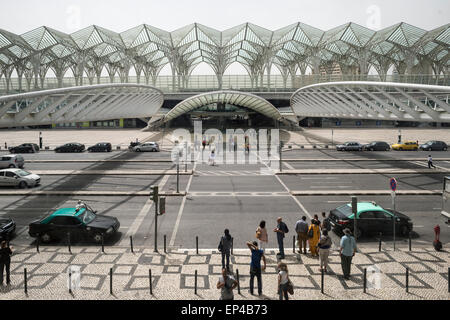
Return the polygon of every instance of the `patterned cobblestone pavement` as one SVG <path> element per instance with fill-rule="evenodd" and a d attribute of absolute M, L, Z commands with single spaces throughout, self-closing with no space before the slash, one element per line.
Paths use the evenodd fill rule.
<path fill-rule="evenodd" d="M 73 247 L 71 254 L 66 247 L 41 247 L 39 254 L 34 247 L 15 247 L 11 267 L 11 285 L 0 289 L 0 300 L 46 299 L 59 300 L 77 299 L 82 300 L 110 299 L 131 300 L 154 299 L 158 300 L 219 299 L 219 291 L 216 286 L 221 270 L 221 255 L 215 250 L 200 250 L 198 256 L 195 250 L 173 250 L 166 253 L 154 253 L 153 249 L 135 248 L 133 253 L 130 248 L 118 247 L 105 247 L 105 254 L 97 247 Z M 351 280 L 343 280 L 339 256 L 337 251 L 331 252 L 329 269 L 324 278 L 324 294 L 321 293 L 321 274 L 319 270 L 319 260 L 308 255 L 288 253 L 283 261 L 288 264 L 289 272 L 295 291 L 291 299 L 387 299 L 391 300 L 420 299 L 433 299 L 448 300 L 450 296 L 448 292 L 448 270 L 450 257 L 448 251 L 437 252 L 427 247 L 416 248 L 412 251 L 401 248 L 396 251 L 388 250 L 378 252 L 378 248 L 360 248 L 353 260 Z M 250 251 L 235 249 L 231 258 L 232 270 L 235 275 L 239 272 L 240 294 L 235 290 L 235 300 L 276 299 L 277 265 L 276 251 L 271 249 L 266 250 L 267 268 L 263 275 L 263 296 L 249 295 L 249 271 Z M 367 293 L 363 293 L 363 269 L 375 266 L 380 269 L 380 289 L 367 289 Z M 69 266 L 78 266 L 81 272 L 80 287 L 68 292 L 68 272 Z M 24 268 L 27 268 L 27 295 L 24 291 Z M 110 267 L 113 271 L 113 294 L 110 294 Z M 409 293 L 406 292 L 406 268 L 409 268 Z M 152 274 L 152 296 L 150 292 L 149 269 Z M 197 271 L 197 295 L 194 291 L 195 279 L 195 271 Z M 369 286 L 373 277 L 368 276 Z"/>

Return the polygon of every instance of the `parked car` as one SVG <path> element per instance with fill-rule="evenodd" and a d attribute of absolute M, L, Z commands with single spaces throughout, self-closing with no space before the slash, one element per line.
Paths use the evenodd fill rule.
<path fill-rule="evenodd" d="M 396 220 L 396 233 L 406 237 L 413 228 L 413 224 L 410 218 L 400 212 L 382 208 L 374 202 L 357 202 L 357 237 L 375 233 L 389 234 L 393 232 L 393 221 L 394 215 Z M 343 229 L 348 228 L 354 233 L 354 215 L 352 212 L 352 208 L 351 203 L 347 203 L 330 211 L 330 221 L 335 232 L 342 233 Z"/>
<path fill-rule="evenodd" d="M 102 238 L 105 239 L 116 233 L 120 227 L 120 223 L 117 218 L 108 216 L 99 215 L 87 205 L 81 207 L 69 208 L 62 208 L 55 211 L 43 219 L 34 221 L 29 224 L 29 235 L 32 237 L 39 237 L 41 241 L 47 243 L 53 240 L 67 239 L 69 232 L 71 239 L 82 240 L 92 240 L 97 243 L 102 243 Z"/>
<path fill-rule="evenodd" d="M 18 146 L 12 147 L 9 148 L 9 152 L 14 154 L 17 153 L 34 153 L 39 151 L 39 147 L 37 144 L 31 143 L 25 143 Z"/>
<path fill-rule="evenodd" d="M 390 147 L 388 143 L 381 141 L 373 141 L 375 142 L 371 142 L 368 144 L 363 145 L 363 150 L 370 151 L 389 151 L 390 149 Z"/>
<path fill-rule="evenodd" d="M 419 146 L 420 150 L 429 151 L 446 151 L 448 147 L 446 143 L 442 141 L 429 141 Z"/>
<path fill-rule="evenodd" d="M 344 144 L 340 144 L 336 146 L 336 150 L 339 151 L 360 151 L 364 148 L 363 147 L 360 143 L 356 142 L 345 142 Z"/>
<path fill-rule="evenodd" d="M 0 186 L 6 186 L 23 188 L 32 187 L 39 185 L 41 181 L 40 176 L 21 169 L 4 169 L 0 171 Z"/>
<path fill-rule="evenodd" d="M 23 168 L 24 166 L 25 161 L 22 155 L 8 154 L 10 155 L 2 155 L 0 158 L 0 169 L 7 168 Z"/>
<path fill-rule="evenodd" d="M 146 143 L 142 143 L 133 147 L 132 150 L 136 152 L 142 152 L 146 151 L 155 152 L 159 152 L 160 150 L 159 145 L 155 142 L 144 142 Z"/>
<path fill-rule="evenodd" d="M 87 151 L 90 152 L 111 152 L 112 150 L 112 148 L 111 143 L 107 142 L 101 142 L 87 148 Z"/>
<path fill-rule="evenodd" d="M 394 144 L 390 147 L 392 147 L 392 150 L 396 150 L 400 151 L 405 150 L 410 150 L 417 151 L 419 146 L 417 142 L 415 141 L 405 141 L 407 142 Z"/>
<path fill-rule="evenodd" d="M 85 150 L 85 146 L 84 144 L 76 143 L 67 143 L 63 145 L 55 148 L 55 152 L 82 152 Z"/>
<path fill-rule="evenodd" d="M 0 218 L 0 239 L 3 240 L 10 240 L 15 231 L 16 227 L 16 224 L 14 220 L 10 218 L 2 218 L 4 217 Z"/>

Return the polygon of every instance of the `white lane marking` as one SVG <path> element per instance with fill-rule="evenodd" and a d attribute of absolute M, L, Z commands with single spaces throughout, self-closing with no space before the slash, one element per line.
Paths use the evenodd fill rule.
<path fill-rule="evenodd" d="M 291 194 L 291 197 L 297 204 L 306 215 L 311 219 L 312 219 L 312 216 L 310 214 L 302 204 L 296 197 Z M 278 175 L 274 175 L 275 177 L 288 193 L 292 192 L 290 190 L 283 182 L 279 177 Z M 265 164 L 264 165 L 268 168 L 266 169 L 271 170 L 271 168 Z M 261 159 L 257 153 L 256 156 L 260 159 Z"/>
<path fill-rule="evenodd" d="M 336 177 L 300 177 L 300 179 L 305 180 L 324 180 L 322 179 L 330 180 L 339 179 Z"/>
<path fill-rule="evenodd" d="M 282 164 L 284 164 L 288 169 L 295 170 L 295 168 L 293 166 L 286 162 L 282 162 Z"/>
<path fill-rule="evenodd" d="M 146 202 L 136 218 L 135 219 L 129 228 L 126 234 L 123 238 L 119 243 L 119 245 L 123 245 L 126 240 L 127 242 L 130 236 L 134 236 L 140 226 L 150 211 L 153 206 L 153 200 L 149 197 Z M 169 175 L 165 175 L 161 181 L 160 180 L 159 187 L 161 191 L 169 179 Z"/>
<path fill-rule="evenodd" d="M 185 204 L 190 187 L 194 175 L 191 175 L 189 179 L 188 183 L 186 187 L 186 194 L 183 198 L 177 217 L 171 237 L 170 241 L 169 242 L 169 247 L 175 246 L 174 245 L 174 244 L 179 226 L 183 212 Z M 197 161 L 200 155 L 199 152 L 197 158 L 194 163 L 193 171 L 194 173 L 197 165 Z"/>

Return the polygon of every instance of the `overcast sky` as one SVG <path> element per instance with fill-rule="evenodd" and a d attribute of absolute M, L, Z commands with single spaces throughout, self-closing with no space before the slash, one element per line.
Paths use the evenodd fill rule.
<path fill-rule="evenodd" d="M 351 21 L 374 29 L 383 28 L 402 21 L 429 30 L 450 22 L 450 0 L 317 0 L 313 1 L 291 0 L 97 0 L 34 0 L 8 1 L 2 0 L 0 15 L 0 28 L 19 34 L 26 32 L 43 25 L 65 32 L 70 33 L 93 24 L 107 28 L 117 32 L 121 32 L 144 23 L 169 31 L 172 31 L 194 22 L 200 23 L 219 30 L 223 30 L 245 22 L 251 22 L 271 30 L 277 29 L 299 21 L 306 23 L 321 29 L 326 30 Z"/>
<path fill-rule="evenodd" d="M 375 30 L 384 28 L 399 22 L 405 22 L 427 30 L 430 30 L 450 22 L 450 0 L 316 0 L 312 1 L 296 0 L 98 0 L 34 0 L 10 1 L 1 0 L 0 21 L 0 28 L 18 34 L 22 34 L 44 25 L 63 32 L 70 33 L 95 24 L 119 33 L 144 23 L 170 32 L 194 22 L 222 31 L 245 22 L 250 22 L 270 30 L 275 30 L 299 21 L 323 30 L 327 30 L 349 22 L 354 22 Z M 200 65 L 192 74 L 212 74 L 212 70 L 207 65 Z M 246 73 L 241 65 L 233 65 L 226 73 Z M 160 74 L 170 74 L 170 70 L 165 70 Z"/>

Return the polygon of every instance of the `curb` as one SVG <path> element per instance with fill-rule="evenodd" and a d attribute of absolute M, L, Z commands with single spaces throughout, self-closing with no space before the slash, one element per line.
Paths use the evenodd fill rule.
<path fill-rule="evenodd" d="M 177 175 L 177 170 L 148 170 L 132 171 L 116 170 L 118 171 L 110 170 L 37 170 L 32 173 L 36 174 L 45 176 L 46 175 Z M 178 175 L 192 175 L 194 171 L 190 170 L 186 172 L 180 170 Z"/>
<path fill-rule="evenodd" d="M 331 190 L 322 190 L 312 191 L 306 190 L 304 191 L 291 191 L 290 193 L 294 196 L 320 196 L 325 195 L 330 196 L 353 195 L 391 195 L 391 190 L 337 190 L 339 191 Z M 438 190 L 397 190 L 395 195 L 442 195 L 442 191 Z"/>
<path fill-rule="evenodd" d="M 297 175 L 301 174 L 310 175 L 329 174 L 327 175 L 336 174 L 396 174 L 394 175 L 403 174 L 436 174 L 449 173 L 450 169 L 446 170 L 438 169 L 391 169 L 393 170 L 385 169 L 313 169 L 307 170 L 284 170 L 280 172 L 275 172 L 276 175 Z"/>
<path fill-rule="evenodd" d="M 148 191 L 69 191 L 55 191 L 35 190 L 25 191 L 27 190 L 9 191 L 4 191 L 0 190 L 0 196 L 29 196 L 33 195 L 58 196 L 148 196 L 148 197 L 152 196 L 152 192 Z M 160 192 L 159 195 L 169 197 L 186 196 L 186 192 L 178 192 L 180 193 L 172 192 Z"/>

